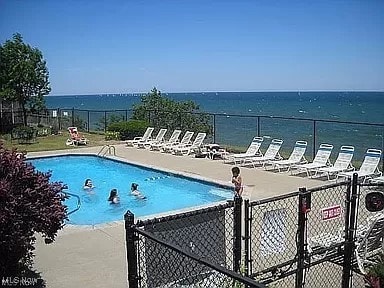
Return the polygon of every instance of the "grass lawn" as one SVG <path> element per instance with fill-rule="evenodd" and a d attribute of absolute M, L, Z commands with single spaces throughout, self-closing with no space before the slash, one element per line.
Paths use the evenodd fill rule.
<path fill-rule="evenodd" d="M 87 145 L 73 146 L 67 146 L 66 141 L 69 136 L 67 132 L 63 132 L 62 134 L 58 135 L 52 135 L 41 137 L 37 137 L 35 143 L 29 144 L 18 144 L 17 140 L 10 141 L 10 135 L 0 135 L 0 141 L 2 141 L 7 148 L 17 148 L 18 151 L 34 152 L 39 151 L 60 150 L 87 147 L 98 146 L 102 146 L 106 144 L 115 144 L 119 141 L 106 141 L 104 134 L 86 133 L 80 133 L 89 140 Z"/>

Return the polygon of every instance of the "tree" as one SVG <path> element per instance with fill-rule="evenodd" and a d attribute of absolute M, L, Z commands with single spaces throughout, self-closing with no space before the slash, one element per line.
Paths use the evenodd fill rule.
<path fill-rule="evenodd" d="M 44 238 L 46 243 L 50 243 L 54 240 L 58 230 L 62 228 L 67 214 L 67 209 L 63 202 L 66 197 L 62 191 L 64 188 L 62 184 L 58 182 L 49 183 L 50 173 L 43 173 L 35 170 L 32 164 L 26 162 L 23 154 L 19 153 L 15 150 L 7 150 L 0 141 L 0 275 L 14 275 L 19 273 L 32 264 L 32 260 L 35 240 L 35 233 L 41 233 Z"/>
<path fill-rule="evenodd" d="M 133 105 L 133 110 L 132 119 L 137 120 L 145 120 L 155 127 L 159 127 L 166 128 L 170 130 L 176 129 L 196 131 L 201 132 L 205 132 L 209 135 L 212 134 L 212 127 L 209 123 L 210 117 L 206 114 L 199 112 L 200 107 L 194 101 L 178 101 L 162 96 L 161 92 L 155 87 L 149 93 L 141 97 L 141 102 Z"/>
<path fill-rule="evenodd" d="M 45 109 L 44 96 L 50 92 L 49 74 L 46 65 L 46 63 L 40 50 L 24 43 L 21 34 L 15 33 L 12 40 L 7 40 L 4 44 L 0 46 L 0 95 L 4 100 L 15 101 L 19 103 L 23 113 L 24 125 L 27 125 L 27 109 L 37 110 Z"/>

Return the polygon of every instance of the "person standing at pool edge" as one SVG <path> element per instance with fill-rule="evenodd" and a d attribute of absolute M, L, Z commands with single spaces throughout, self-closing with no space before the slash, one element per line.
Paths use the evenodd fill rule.
<path fill-rule="evenodd" d="M 119 204 L 120 200 L 118 194 L 117 189 L 112 189 L 110 192 L 110 197 L 109 195 L 108 201 L 110 201 L 110 204 Z"/>
<path fill-rule="evenodd" d="M 240 175 L 240 171 L 239 167 L 236 166 L 232 168 L 232 182 L 234 185 L 235 198 L 236 197 L 240 197 L 242 196 L 243 188 L 242 182 L 242 178 Z"/>

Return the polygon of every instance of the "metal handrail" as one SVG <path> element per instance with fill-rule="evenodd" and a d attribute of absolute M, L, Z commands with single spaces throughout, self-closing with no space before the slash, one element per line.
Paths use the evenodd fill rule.
<path fill-rule="evenodd" d="M 63 192 L 66 194 L 74 197 L 77 198 L 77 207 L 73 210 L 67 213 L 67 215 L 69 215 L 79 210 L 81 206 L 81 201 L 79 196 L 78 195 L 67 192 Z"/>
<path fill-rule="evenodd" d="M 107 144 L 108 145 L 104 145 L 100 150 L 97 155 L 100 156 L 101 154 L 101 156 L 105 156 L 107 153 L 111 155 L 112 153 L 111 151 L 113 150 L 113 155 L 116 156 L 116 151 L 115 146 Z M 105 152 L 102 154 L 103 150 Z M 109 149 L 104 149 L 104 148 L 108 148 Z"/>

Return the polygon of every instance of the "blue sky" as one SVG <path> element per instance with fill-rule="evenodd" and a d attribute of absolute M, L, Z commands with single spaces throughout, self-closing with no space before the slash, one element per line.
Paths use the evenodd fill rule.
<path fill-rule="evenodd" d="M 164 0 L 144 1 L 134 0 L 110 1 L 92 0 L 62 1 L 45 0 L 24 1 L 16 0 L 0 0 L 0 42 L 10 39 L 15 32 L 21 33 L 25 42 L 41 50 L 47 62 L 53 95 L 72 94 L 145 92 L 155 86 L 164 92 L 221 91 L 371 90 L 384 91 L 384 1 L 337 1 L 313 1 L 201 0 Z"/>

